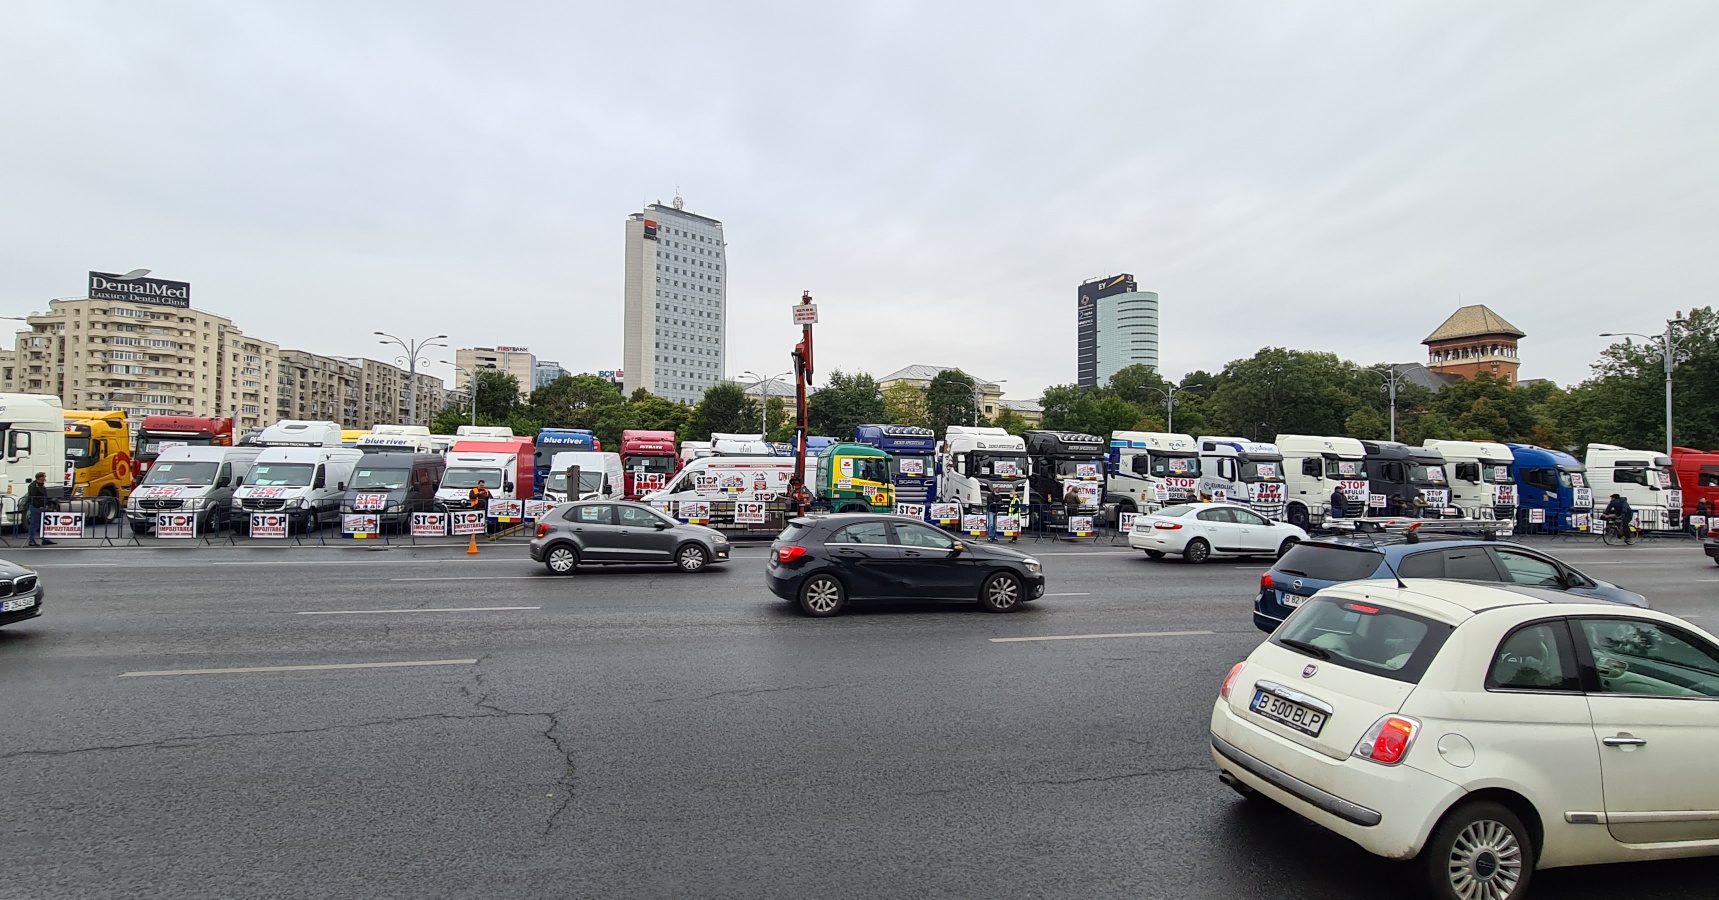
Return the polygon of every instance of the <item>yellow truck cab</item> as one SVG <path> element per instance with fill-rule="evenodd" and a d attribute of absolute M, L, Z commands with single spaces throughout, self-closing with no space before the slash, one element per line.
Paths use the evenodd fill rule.
<path fill-rule="evenodd" d="M 131 452 L 131 434 L 126 414 L 121 411 L 85 411 L 65 410 L 63 414 L 66 464 L 68 511 L 83 511 L 92 522 L 104 522 L 116 516 L 128 499 L 135 472 Z"/>
<path fill-rule="evenodd" d="M 370 430 L 345 429 L 341 431 L 342 439 L 342 447 L 351 448 L 357 447 L 363 439 L 371 434 Z"/>

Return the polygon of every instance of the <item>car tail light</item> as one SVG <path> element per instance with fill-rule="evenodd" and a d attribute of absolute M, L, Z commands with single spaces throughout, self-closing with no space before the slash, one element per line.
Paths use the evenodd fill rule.
<path fill-rule="evenodd" d="M 1379 613 L 1379 609 L 1376 607 L 1358 603 L 1350 602 L 1344 604 L 1344 609 L 1350 611 L 1366 615 L 1375 615 Z"/>
<path fill-rule="evenodd" d="M 1224 679 L 1220 691 L 1220 699 L 1228 699 L 1231 689 L 1233 683 L 1247 662 L 1245 660 L 1235 664 Z"/>
<path fill-rule="evenodd" d="M 806 552 L 806 548 L 802 546 L 791 545 L 772 550 L 772 556 L 775 561 L 783 564 L 790 563 L 804 556 Z"/>
<path fill-rule="evenodd" d="M 1171 522 L 1158 521 L 1153 524 L 1152 528 L 1162 530 L 1178 530 L 1184 527 L 1180 524 Z"/>
<path fill-rule="evenodd" d="M 1269 572 L 1261 576 L 1260 587 L 1262 591 L 1266 591 L 1273 590 L 1275 582 Z"/>
<path fill-rule="evenodd" d="M 536 532 L 536 537 L 541 538 L 545 537 L 549 534 L 551 526 L 547 523 L 542 523 L 538 525 Z"/>
<path fill-rule="evenodd" d="M 1354 752 L 1355 756 L 1386 765 L 1396 765 L 1402 760 L 1412 745 L 1421 725 L 1416 719 L 1392 715 L 1383 717 L 1370 728 L 1359 741 Z"/>

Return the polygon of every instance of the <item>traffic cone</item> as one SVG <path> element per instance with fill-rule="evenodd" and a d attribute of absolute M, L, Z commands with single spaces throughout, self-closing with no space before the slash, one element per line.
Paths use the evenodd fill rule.
<path fill-rule="evenodd" d="M 475 533 L 471 537 L 467 552 L 467 555 L 478 555 L 480 552 L 477 543 Z"/>

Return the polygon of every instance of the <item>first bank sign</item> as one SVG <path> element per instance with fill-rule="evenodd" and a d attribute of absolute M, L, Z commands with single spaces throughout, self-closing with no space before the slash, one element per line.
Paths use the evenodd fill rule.
<path fill-rule="evenodd" d="M 89 271 L 88 295 L 90 299 L 133 302 L 183 308 L 190 308 L 190 283 L 142 277 L 130 278 L 112 274 Z"/>

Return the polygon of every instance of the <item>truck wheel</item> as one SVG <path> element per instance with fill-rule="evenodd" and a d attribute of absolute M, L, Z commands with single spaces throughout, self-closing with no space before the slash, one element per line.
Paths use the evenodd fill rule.
<path fill-rule="evenodd" d="M 1289 523 L 1306 531 L 1310 526 L 1310 518 L 1306 507 L 1296 504 L 1289 507 L 1287 514 L 1287 518 Z"/>
<path fill-rule="evenodd" d="M 119 508 L 119 504 L 116 490 L 110 486 L 102 490 L 98 496 L 92 516 L 92 524 L 106 524 L 114 519 Z"/>

